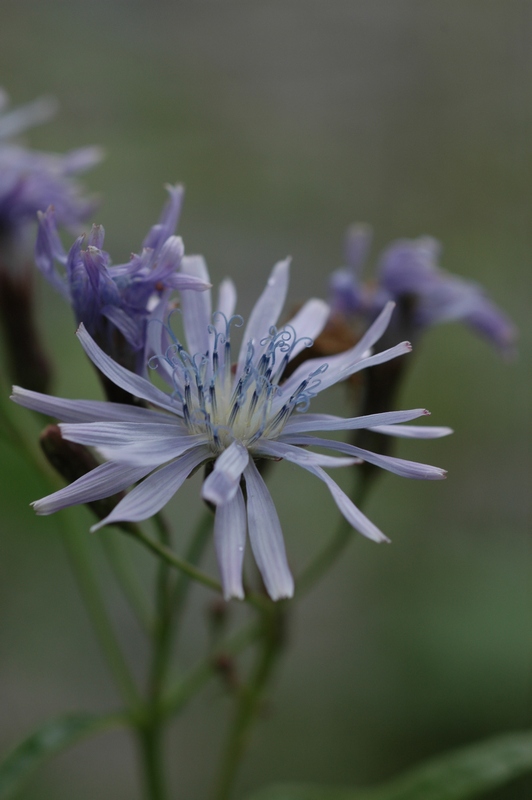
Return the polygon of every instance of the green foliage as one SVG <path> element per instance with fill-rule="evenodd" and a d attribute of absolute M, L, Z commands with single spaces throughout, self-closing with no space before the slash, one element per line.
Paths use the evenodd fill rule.
<path fill-rule="evenodd" d="M 0 800 L 14 797 L 34 771 L 47 760 L 81 739 L 122 723 L 122 718 L 118 715 L 98 715 L 83 713 L 65 715 L 45 723 L 7 754 L 0 764 Z"/>
<path fill-rule="evenodd" d="M 381 786 L 370 789 L 320 788 L 307 785 L 294 785 L 275 786 L 261 790 L 248 800 L 472 800 L 532 770 L 532 732 L 521 732 L 502 735 L 477 744 L 459 749 L 432 760 Z"/>

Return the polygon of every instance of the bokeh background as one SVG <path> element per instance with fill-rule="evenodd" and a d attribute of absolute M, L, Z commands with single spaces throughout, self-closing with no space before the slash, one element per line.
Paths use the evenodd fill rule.
<path fill-rule="evenodd" d="M 297 0 L 143 2 L 132 0 L 50 2 L 3 0 L 0 6 L 0 80 L 17 106 L 41 94 L 54 94 L 62 106 L 56 119 L 26 136 L 31 146 L 58 151 L 98 142 L 108 157 L 85 181 L 103 200 L 96 219 L 107 229 L 106 246 L 117 263 L 137 248 L 165 202 L 164 183 L 183 180 L 188 190 L 180 229 L 188 251 L 205 253 L 215 283 L 230 273 L 240 289 L 240 312 L 247 313 L 273 262 L 290 253 L 293 257 L 292 303 L 325 293 L 328 272 L 342 263 L 343 230 L 353 221 L 368 221 L 375 230 L 375 252 L 394 238 L 432 234 L 444 244 L 444 267 L 483 284 L 520 327 L 520 356 L 506 364 L 484 343 L 456 324 L 432 330 L 418 349 L 399 405 L 430 407 L 434 424 L 450 424 L 457 433 L 444 441 L 401 443 L 399 454 L 447 467 L 448 482 L 423 484 L 385 475 L 366 508 L 394 543 L 381 548 L 358 537 L 333 570 L 292 613 L 287 649 L 238 783 L 239 796 L 267 782 L 285 780 L 364 785 L 384 779 L 424 757 L 496 733 L 529 725 L 531 704 L 530 477 L 530 237 L 530 3 L 520 2 Z M 0 459 L 1 536 L 0 541 L 0 745 L 4 750 L 36 724 L 62 711 L 116 708 L 118 700 L 97 649 L 52 518 L 35 518 L 27 505 L 45 490 L 16 452 L 2 444 Z M 140 797 L 134 744 L 118 732 L 79 745 L 40 770 L 21 795 L 24 800 Z M 167 751 L 177 798 L 207 798 L 231 707 L 222 684 L 213 682 L 172 728 Z M 270 476 L 294 570 L 298 572 L 335 527 L 337 514 L 324 486 L 283 463 Z M 46 285 L 38 284 L 43 338 L 56 357 L 56 392 L 69 396 L 99 397 L 99 388 L 76 343 L 69 311 Z M 90 543 L 125 647 L 142 677 L 146 656 L 145 643 L 113 588 L 96 537 Z M 207 591 L 195 590 L 178 654 L 183 667 L 194 662 L 205 650 Z M 193 483 L 168 507 L 180 547 L 202 509 Z M 530 798 L 532 783 L 523 780 L 492 798 Z M 146 581 L 151 580 L 151 559 L 136 549 L 131 553 Z M 332 399 L 335 412 L 350 413 L 340 389 Z M 18 415 L 28 430 L 38 430 L 27 411 Z M 80 509 L 78 525 L 87 530 L 90 516 Z M 215 570 L 211 551 L 204 568 Z"/>

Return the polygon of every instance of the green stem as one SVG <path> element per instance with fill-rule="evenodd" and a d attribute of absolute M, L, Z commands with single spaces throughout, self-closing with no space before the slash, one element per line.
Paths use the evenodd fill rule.
<path fill-rule="evenodd" d="M 259 644 L 257 660 L 248 683 L 240 689 L 235 712 L 214 793 L 215 800 L 229 800 L 240 763 L 248 742 L 251 727 L 260 706 L 263 691 L 271 675 L 276 658 L 282 644 L 283 603 L 271 604 L 269 611 L 262 615 L 262 636 Z"/>
<path fill-rule="evenodd" d="M 115 635 L 90 564 L 89 552 L 84 537 L 80 537 L 78 533 L 65 526 L 64 518 L 58 523 L 62 526 L 61 537 L 64 545 L 97 639 L 118 687 L 127 705 L 134 709 L 138 706 L 139 697 L 136 687 Z"/>
<path fill-rule="evenodd" d="M 154 715 L 156 715 L 163 686 L 166 669 L 166 662 L 169 655 L 169 645 L 172 619 L 171 612 L 171 575 L 168 563 L 161 559 L 158 568 L 156 594 L 156 617 L 154 635 L 154 651 L 149 680 L 149 705 Z M 162 543 L 166 546 L 170 543 L 170 534 L 164 518 L 159 512 L 154 519 Z"/>
<path fill-rule="evenodd" d="M 164 776 L 163 753 L 164 721 L 159 710 L 161 695 L 163 691 L 167 656 L 169 652 L 169 643 L 171 626 L 170 585 L 171 575 L 169 565 L 164 559 L 159 560 L 156 584 L 156 615 L 153 640 L 153 652 L 148 683 L 144 722 L 139 731 L 141 748 L 143 759 L 146 796 L 149 800 L 164 800 L 166 793 Z M 170 531 L 162 514 L 159 513 L 153 518 L 161 544 L 167 547 L 171 539 Z"/>
<path fill-rule="evenodd" d="M 262 631 L 262 626 L 254 622 L 241 630 L 225 643 L 217 648 L 214 654 L 203 660 L 178 682 L 176 686 L 169 692 L 161 707 L 161 713 L 166 717 L 175 716 L 186 704 L 215 674 L 215 664 L 220 655 L 235 656 L 258 639 Z"/>
<path fill-rule="evenodd" d="M 165 797 L 161 748 L 163 744 L 164 726 L 167 718 L 161 711 L 161 698 L 164 691 L 172 647 L 172 633 L 183 606 L 190 578 L 182 571 L 172 586 L 170 566 L 167 560 L 161 559 L 159 563 L 157 582 L 157 614 L 154 633 L 154 648 L 149 680 L 148 695 L 146 706 L 146 723 L 140 731 L 140 744 L 142 749 L 146 790 L 148 798 L 155 800 Z M 211 527 L 212 514 L 208 513 L 200 522 L 194 534 L 186 555 L 186 562 L 189 564 L 199 559 Z M 160 544 L 167 548 L 170 543 L 170 533 L 162 514 L 157 514 L 154 520 L 159 536 Z"/>
<path fill-rule="evenodd" d="M 186 576 L 219 593 L 223 593 L 220 583 L 175 554 L 172 550 L 153 539 L 138 527 L 136 525 L 131 531 L 131 535 L 153 552 L 173 567 L 183 572 Z M 245 601 L 263 611 L 269 607 L 269 601 L 262 595 L 252 592 L 248 592 L 245 597 Z"/>
<path fill-rule="evenodd" d="M 158 641 L 157 658 L 153 666 L 152 679 L 162 693 L 168 670 L 176 628 L 183 609 L 188 589 L 190 585 L 190 579 L 185 573 L 179 573 L 172 587 L 169 584 L 166 588 L 164 623 L 160 629 L 160 637 Z M 201 517 L 192 536 L 191 541 L 185 556 L 186 562 L 194 566 L 200 558 L 211 531 L 212 523 L 212 514 L 208 512 Z M 166 570 L 168 566 L 164 561 Z"/>
<path fill-rule="evenodd" d="M 193 533 L 184 559 L 193 566 L 197 566 L 203 553 L 206 544 L 209 540 L 212 531 L 213 521 L 213 516 L 210 510 L 206 510 L 200 518 Z M 174 619 L 179 618 L 182 612 L 190 584 L 190 579 L 186 574 L 182 573 L 177 579 L 173 588 L 172 597 L 172 607 Z"/>
<path fill-rule="evenodd" d="M 166 792 L 163 780 L 161 737 L 162 732 L 159 726 L 145 725 L 139 732 L 139 738 L 143 767 L 146 800 L 165 800 L 166 796 Z"/>
<path fill-rule="evenodd" d="M 128 555 L 124 553 L 124 544 L 119 537 L 105 533 L 97 534 L 103 549 L 114 575 L 143 631 L 149 635 L 152 631 L 152 619 L 146 596 L 139 585 Z"/>

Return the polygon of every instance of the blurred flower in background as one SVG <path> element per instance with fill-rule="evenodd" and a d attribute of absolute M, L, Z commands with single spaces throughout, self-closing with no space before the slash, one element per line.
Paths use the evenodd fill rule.
<path fill-rule="evenodd" d="M 3 255 L 4 248 L 18 244 L 13 239 L 19 238 L 28 224 L 36 223 L 36 214 L 53 204 L 58 224 L 70 228 L 75 228 L 94 211 L 96 204 L 95 199 L 87 198 L 81 186 L 73 177 L 86 171 L 102 160 L 102 150 L 97 147 L 85 147 L 61 154 L 39 152 L 16 143 L 13 138 L 27 129 L 50 119 L 56 111 L 56 102 L 50 98 L 42 98 L 13 111 L 5 111 L 9 101 L 6 93 L 0 89 L 0 251 Z"/>
<path fill-rule="evenodd" d="M 460 321 L 485 338 L 505 355 L 512 353 L 516 337 L 516 329 L 512 322 L 487 296 L 482 286 L 449 273 L 439 267 L 441 244 L 431 237 L 426 236 L 415 239 L 401 239 L 392 243 L 380 256 L 374 282 L 363 282 L 361 278 L 371 243 L 371 229 L 362 223 L 349 228 L 346 238 L 346 266 L 333 272 L 329 284 L 331 306 L 334 312 L 341 314 L 355 324 L 360 320 L 363 326 L 369 324 L 390 300 L 397 301 L 398 307 L 394 328 L 400 327 L 409 339 L 416 339 L 426 328 L 445 322 Z"/>
<path fill-rule="evenodd" d="M 488 298 L 482 286 L 444 271 L 439 265 L 441 246 L 434 238 L 426 236 L 415 239 L 401 239 L 391 243 L 380 256 L 374 280 L 363 282 L 362 273 L 370 248 L 372 235 L 370 227 L 364 224 L 355 224 L 347 231 L 345 252 L 346 266 L 333 272 L 329 282 L 329 291 L 332 314 L 324 336 L 315 343 L 317 351 L 324 354 L 341 351 L 343 341 L 360 336 L 392 299 L 397 304 L 389 326 L 378 347 L 387 348 L 393 340 L 406 339 L 416 344 L 430 326 L 458 320 L 483 337 L 506 357 L 513 355 L 517 331 L 510 318 Z M 394 407 L 405 372 L 406 362 L 401 360 L 381 365 L 363 374 L 362 383 L 355 386 L 355 404 L 362 414 L 375 414 Z M 375 436 L 371 429 L 357 432 L 355 439 L 357 445 L 384 453 L 391 452 L 391 442 Z M 367 475 L 376 475 L 372 465 L 365 465 Z"/>
<path fill-rule="evenodd" d="M 8 365 L 13 378 L 37 389 L 45 389 L 49 384 L 51 370 L 35 326 L 33 300 L 33 265 L 29 256 L 29 243 L 38 212 L 53 204 L 58 224 L 71 229 L 77 229 L 81 221 L 88 217 L 96 207 L 95 199 L 87 197 L 74 177 L 98 163 L 103 156 L 99 147 L 87 147 L 71 151 L 63 155 L 35 151 L 15 142 L 13 138 L 30 127 L 46 121 L 56 112 L 56 102 L 50 98 L 42 98 L 12 111 L 7 111 L 8 95 L 0 88 L 0 318 L 5 340 Z"/>

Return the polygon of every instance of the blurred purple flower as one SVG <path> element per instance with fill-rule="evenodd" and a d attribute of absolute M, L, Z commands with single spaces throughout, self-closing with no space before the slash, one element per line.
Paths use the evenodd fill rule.
<path fill-rule="evenodd" d="M 145 372 L 146 324 L 152 310 L 162 298 L 167 299 L 172 290 L 207 290 L 209 283 L 180 271 L 184 250 L 182 239 L 172 234 L 177 224 L 182 204 L 183 190 L 181 186 L 168 186 L 170 197 L 158 223 L 152 227 L 143 242 L 141 254 L 133 254 L 127 263 L 112 266 L 108 253 L 103 250 L 104 230 L 102 226 L 94 225 L 88 237 L 81 236 L 74 242 L 67 255 L 62 246 L 56 229 L 54 209 L 50 208 L 45 213 L 39 212 L 39 227 L 36 246 L 36 264 L 48 280 L 72 306 L 77 322 L 83 324 L 102 349 L 120 363 L 134 371 Z"/>
<path fill-rule="evenodd" d="M 74 175 L 84 172 L 100 161 L 102 156 L 101 150 L 96 147 L 81 148 L 61 155 L 35 151 L 14 143 L 11 139 L 26 129 L 49 119 L 56 111 L 56 102 L 49 98 L 42 98 L 10 112 L 5 111 L 8 101 L 7 95 L 0 89 L 0 238 L 10 238 L 18 236 L 27 224 L 35 221 L 37 212 L 44 210 L 50 205 L 54 206 L 57 220 L 60 225 L 73 228 L 94 211 L 95 201 L 85 197 L 79 184 L 73 179 Z"/>
<path fill-rule="evenodd" d="M 275 265 L 266 286 L 250 314 L 234 366 L 232 362 L 232 326 L 241 328 L 244 319 L 234 314 L 237 290 L 229 279 L 222 282 L 213 314 L 211 292 L 184 292 L 181 306 L 186 345 L 164 324 L 164 302 L 155 310 L 149 329 L 150 366 L 166 379 L 173 391 L 170 395 L 117 364 L 99 348 L 82 325 L 77 335 L 95 365 L 115 384 L 155 406 L 157 410 L 107 403 L 56 398 L 15 387 L 13 398 L 19 404 L 62 419 L 61 433 L 65 440 L 95 447 L 107 461 L 67 487 L 32 504 L 38 514 L 49 514 L 71 505 L 105 498 L 141 480 L 92 531 L 117 521 L 139 521 L 151 517 L 164 506 L 192 472 L 203 464 L 213 465 L 202 483 L 202 497 L 215 506 L 214 538 L 225 598 L 244 596 L 242 573 L 246 533 L 269 595 L 275 600 L 293 595 L 294 583 L 287 561 L 280 522 L 270 494 L 256 466 L 255 459 L 285 459 L 303 467 L 325 483 L 341 513 L 356 530 L 377 543 L 387 538 L 355 505 L 324 470 L 364 460 L 402 476 L 420 479 L 441 479 L 446 475 L 440 468 L 376 454 L 315 433 L 368 428 L 381 434 L 428 439 L 448 434 L 450 429 L 401 425 L 429 413 L 422 408 L 349 418 L 306 413 L 312 397 L 356 372 L 408 353 L 412 349 L 406 341 L 376 355 L 369 354 L 389 323 L 394 304 L 389 302 L 356 346 L 340 355 L 303 361 L 282 384 L 284 368 L 320 334 L 330 312 L 322 300 L 310 299 L 284 327 L 276 328 L 288 290 L 289 260 Z M 206 283 L 210 279 L 202 257 L 183 257 L 184 272 Z M 311 451 L 309 445 L 342 453 L 340 458 Z"/>
<path fill-rule="evenodd" d="M 516 329 L 510 319 L 489 299 L 480 285 L 448 273 L 438 266 L 441 246 L 435 239 L 428 237 L 393 242 L 380 257 L 375 284 L 362 283 L 361 274 L 371 241 L 371 230 L 365 225 L 354 225 L 348 231 L 346 245 L 346 267 L 335 271 L 331 276 L 330 285 L 331 304 L 333 309 L 347 316 L 361 316 L 371 322 L 389 300 L 394 300 L 404 306 L 401 311 L 404 325 L 410 337 L 435 324 L 453 321 L 463 322 L 505 353 L 511 352 L 516 338 Z"/>

